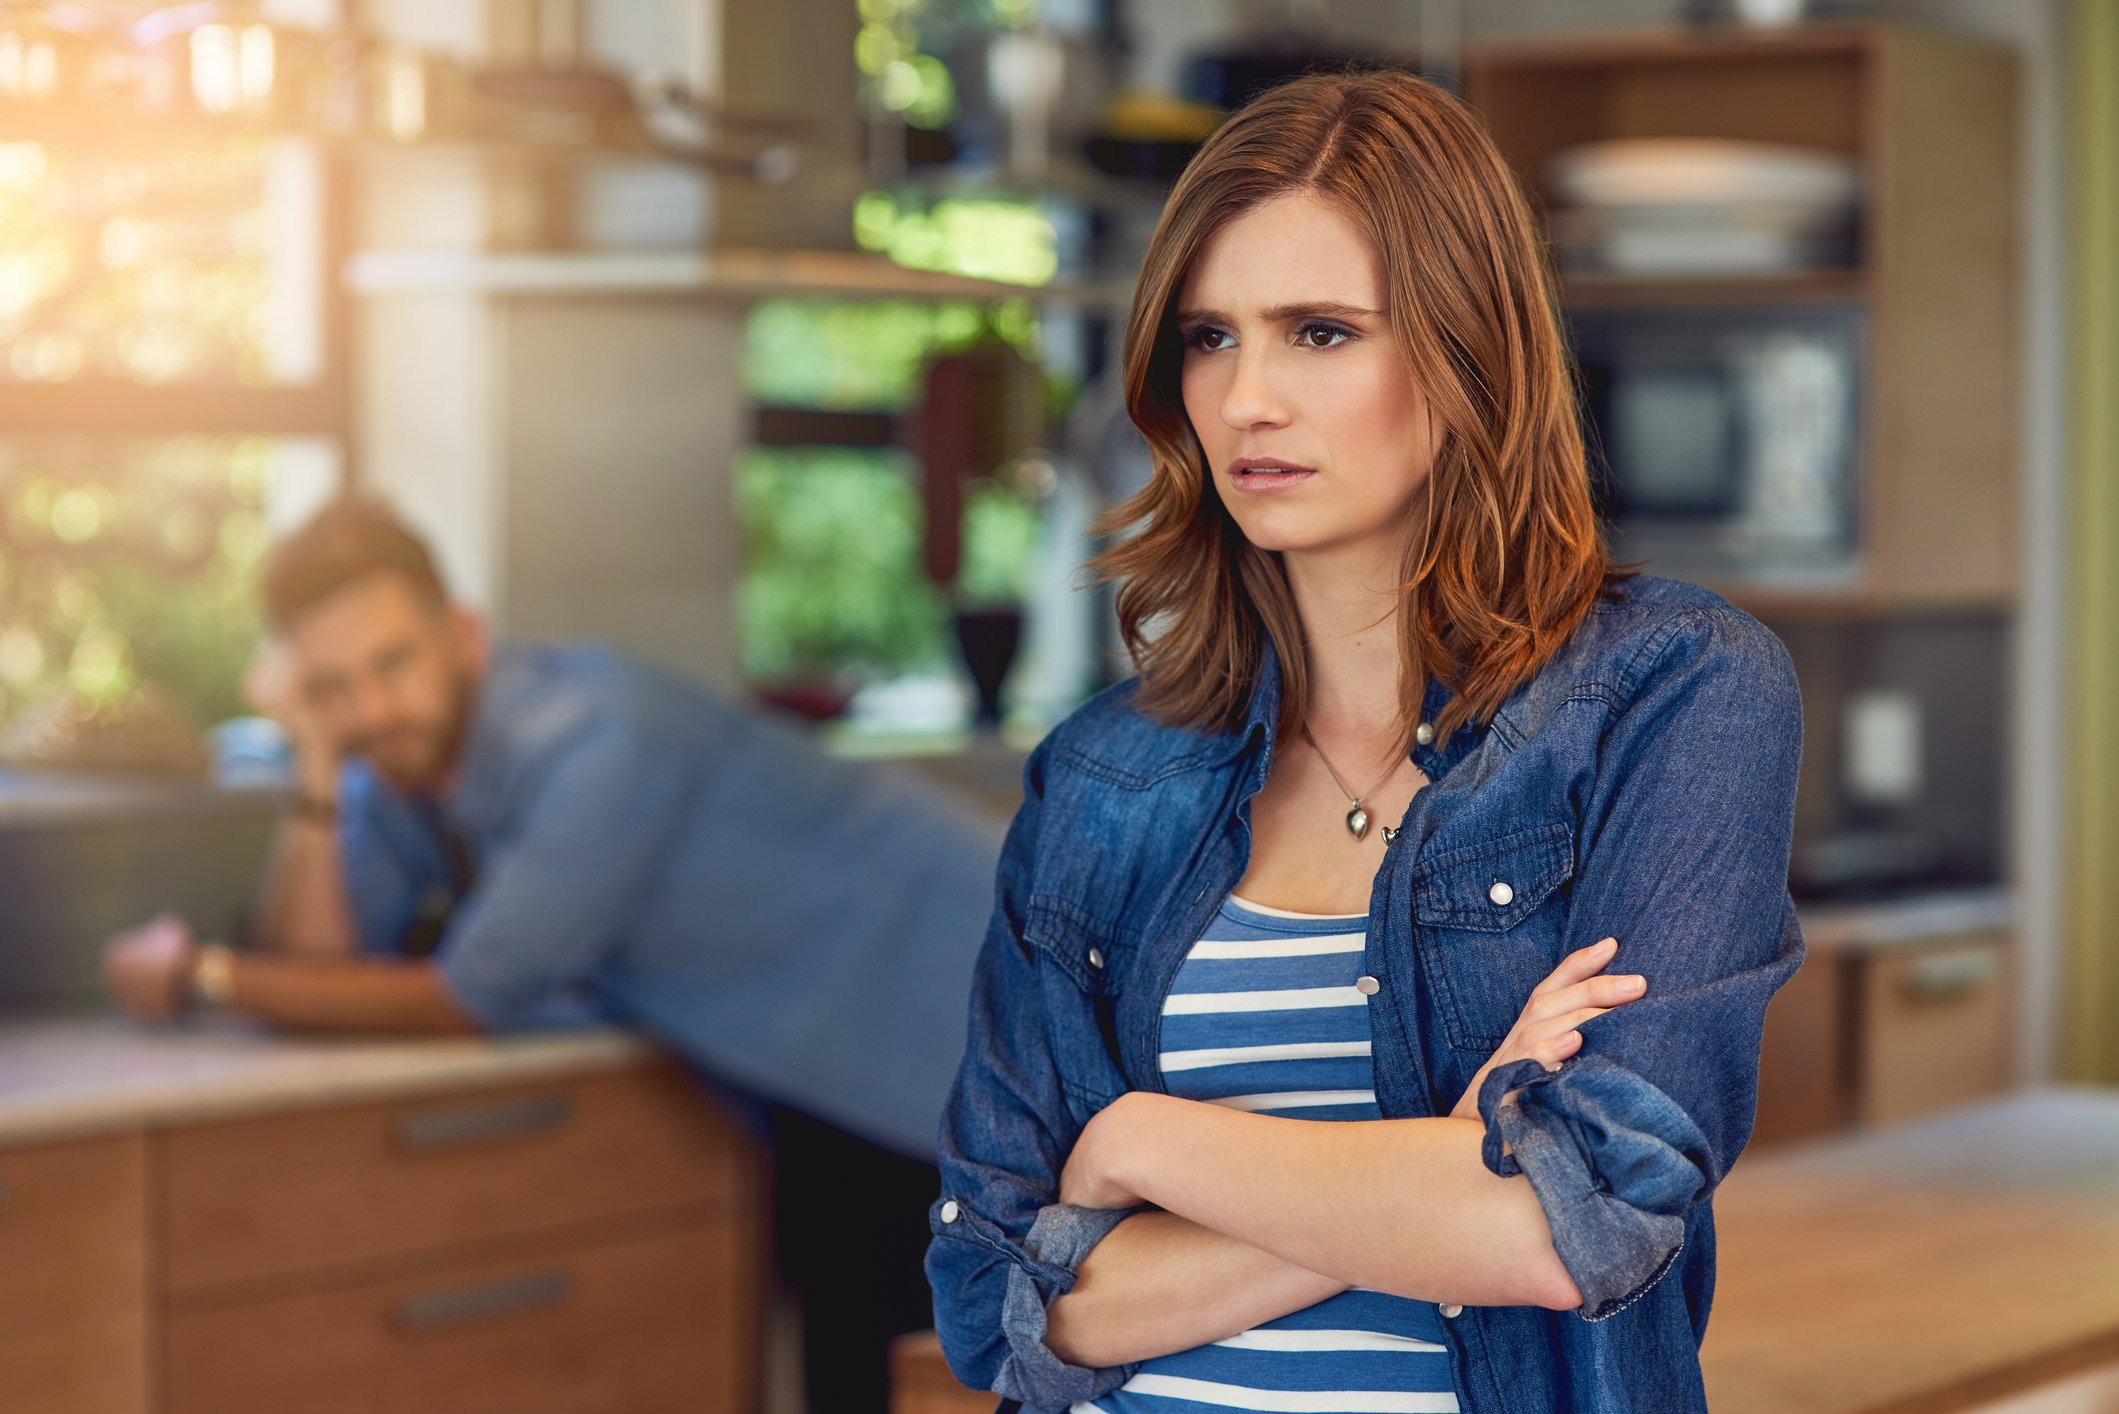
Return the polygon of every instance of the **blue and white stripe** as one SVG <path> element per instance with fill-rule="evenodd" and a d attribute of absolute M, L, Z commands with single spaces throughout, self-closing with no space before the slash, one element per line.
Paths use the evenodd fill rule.
<path fill-rule="evenodd" d="M 1374 1093 L 1367 997 L 1357 988 L 1366 942 L 1367 918 L 1296 914 L 1253 905 L 1232 895 L 1182 963 L 1164 1007 L 1160 1064 L 1172 1093 L 1248 1111 L 1310 1119 L 1380 1119 Z M 1232 1411 L 1283 1411 L 1287 1414 L 1451 1414 L 1458 1409 L 1442 1322 L 1434 1304 L 1358 1288 L 1228 1339 L 1146 1362 L 1123 1387 L 1095 1401 L 1075 1404 L 1072 1414 L 1228 1414 Z"/>

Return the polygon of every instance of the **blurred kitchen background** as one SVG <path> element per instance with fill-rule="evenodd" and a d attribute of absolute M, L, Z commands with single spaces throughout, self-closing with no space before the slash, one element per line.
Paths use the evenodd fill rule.
<path fill-rule="evenodd" d="M 268 540 L 347 485 L 382 491 L 434 540 L 455 583 L 511 636 L 607 639 L 808 722 L 830 751 L 907 760 L 1003 813 L 1036 737 L 1119 670 L 1106 593 L 1079 587 L 1089 521 L 1146 475 L 1112 380 L 1129 281 L 1173 176 L 1229 107 L 1316 63 L 1404 65 L 1457 88 L 1480 110 L 1549 224 L 1619 552 L 1716 588 L 1781 634 L 1802 676 L 1807 740 L 1792 873 L 1811 955 L 1770 1016 L 1756 1145 L 1723 1197 L 1723 1281 L 1707 1355 L 1717 1410 L 2119 1409 L 2119 884 L 2119 7 L 2094 0 L 662 0 L 8 0 L 0 22 L 0 1399 L 7 1411 L 800 1408 L 759 1256 L 744 1141 L 693 1132 L 637 1044 L 594 1034 L 501 1062 L 487 1043 L 378 1046 L 236 1038 L 176 1053 L 102 1017 L 101 938 L 167 906 L 210 933 L 232 928 L 276 812 L 278 744 L 239 691 L 260 632 L 253 580 Z M 449 1144 L 431 1168 L 367 1172 L 354 1136 L 530 1084 L 569 1096 L 544 1158 Z M 671 1222 L 682 1267 L 469 1288 L 529 1257 L 565 1268 L 619 1220 Z M 909 1344 L 900 1407 L 983 1409 Z M 677 1402 L 596 1376 L 616 1348 L 691 1392 Z M 648 1086 L 626 1109 L 596 1087 Z"/>

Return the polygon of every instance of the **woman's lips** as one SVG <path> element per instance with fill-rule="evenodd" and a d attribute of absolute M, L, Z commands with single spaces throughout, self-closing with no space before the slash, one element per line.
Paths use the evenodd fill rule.
<path fill-rule="evenodd" d="M 1290 465 L 1272 464 L 1239 464 L 1230 468 L 1229 479 L 1233 490 L 1251 494 L 1268 494 L 1288 489 L 1317 475 L 1314 469 Z"/>

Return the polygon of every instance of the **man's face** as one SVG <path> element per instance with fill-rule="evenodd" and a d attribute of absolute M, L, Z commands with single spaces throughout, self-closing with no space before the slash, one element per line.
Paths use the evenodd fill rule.
<path fill-rule="evenodd" d="M 397 790 L 430 793 L 442 787 L 451 771 L 486 658 L 484 631 L 468 611 L 425 600 L 403 575 L 383 569 L 353 581 L 304 611 L 286 631 L 305 713 L 341 754 L 364 756 Z"/>

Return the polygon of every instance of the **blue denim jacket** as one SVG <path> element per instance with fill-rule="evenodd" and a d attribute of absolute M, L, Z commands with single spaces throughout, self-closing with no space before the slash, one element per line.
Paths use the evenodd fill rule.
<path fill-rule="evenodd" d="M 1371 1005 L 1376 1093 L 1386 1118 L 1445 1115 L 1517 1018 L 1531 990 L 1568 951 L 1611 934 L 1620 940 L 1612 970 L 1646 975 L 1646 996 L 1584 1024 L 1581 1048 L 1553 1074 L 1527 1059 L 1496 1069 L 1478 1095 L 1490 1171 L 1528 1176 L 1583 1307 L 1467 1307 L 1449 1323 L 1455 1383 L 1470 1414 L 1705 1410 L 1697 1353 L 1713 1292 L 1714 1236 L 1709 1200 L 1751 1133 L 1764 1011 L 1804 953 L 1786 881 L 1801 738 L 1799 694 L 1786 649 L 1766 628 L 1703 588 L 1647 576 L 1615 582 L 1555 658 L 1485 720 L 1411 752 L 1430 784 L 1417 793 L 1375 879 L 1364 970 L 1382 984 Z M 1026 799 L 1003 848 L 996 904 L 975 975 L 967 1050 L 944 1116 L 928 1264 L 944 1352 L 959 1379 L 1049 1412 L 1114 1389 L 1132 1370 L 1066 1365 L 1043 1342 L 1047 1306 L 1070 1289 L 1083 1256 L 1130 1211 L 1058 1205 L 1057 1178 L 1085 1122 L 1125 1090 L 1165 1090 L 1156 1060 L 1161 1007 L 1188 944 L 1248 867 L 1250 801 L 1270 768 L 1280 673 L 1269 649 L 1242 729 L 1213 734 L 1161 726 L 1137 710 L 1132 681 L 1094 698 L 1047 737 L 1025 767 Z M 1449 694 L 1431 684 L 1423 716 L 1433 721 Z"/>

